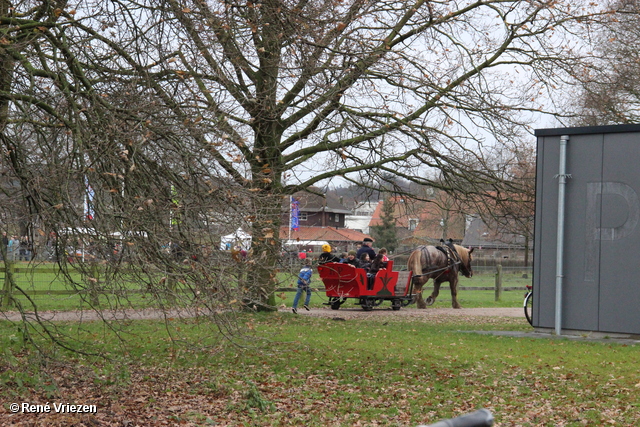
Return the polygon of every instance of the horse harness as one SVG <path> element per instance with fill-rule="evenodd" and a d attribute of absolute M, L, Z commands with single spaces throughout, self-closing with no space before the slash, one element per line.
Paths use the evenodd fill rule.
<path fill-rule="evenodd" d="M 413 277 L 421 277 L 434 274 L 434 273 L 441 272 L 436 278 L 442 275 L 450 272 L 452 268 L 457 268 L 458 265 L 462 264 L 462 261 L 460 257 L 452 243 L 450 242 L 444 244 L 444 246 L 435 246 L 435 248 L 441 252 L 446 256 L 447 262 L 447 266 L 439 269 L 431 270 L 428 268 L 422 270 L 424 274 L 417 275 L 413 275 Z M 431 265 L 431 257 L 428 250 L 427 251 L 427 246 L 422 246 L 421 249 L 427 260 L 427 265 Z M 427 271 L 425 274 L 425 270 Z"/>

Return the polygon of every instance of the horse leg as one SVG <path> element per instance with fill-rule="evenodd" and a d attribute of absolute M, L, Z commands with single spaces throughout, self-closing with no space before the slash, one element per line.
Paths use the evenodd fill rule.
<path fill-rule="evenodd" d="M 434 289 L 431 295 L 427 298 L 426 303 L 428 305 L 433 305 L 435 302 L 439 294 L 440 288 L 442 282 L 436 279 L 435 281 L 434 279 Z"/>
<path fill-rule="evenodd" d="M 450 284 L 450 288 L 452 300 L 452 307 L 455 309 L 460 309 L 461 307 L 457 299 L 457 288 L 458 282 L 457 277 L 449 282 Z"/>
<path fill-rule="evenodd" d="M 427 305 L 424 299 L 423 298 L 422 292 L 416 294 L 416 300 L 415 298 L 416 304 L 418 309 L 426 309 L 427 307 Z"/>
<path fill-rule="evenodd" d="M 427 281 L 421 278 L 417 278 L 415 279 L 414 280 L 414 291 L 415 295 L 414 300 L 416 303 L 418 309 L 426 309 L 427 305 L 424 300 L 423 297 L 422 293 L 423 287 L 426 282 Z"/>

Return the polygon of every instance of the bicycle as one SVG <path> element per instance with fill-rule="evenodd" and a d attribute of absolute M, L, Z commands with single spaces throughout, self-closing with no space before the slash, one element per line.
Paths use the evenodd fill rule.
<path fill-rule="evenodd" d="M 474 412 L 455 418 L 440 421 L 430 425 L 421 425 L 417 427 L 489 427 L 493 426 L 494 421 L 492 413 L 486 409 L 481 409 Z"/>
<path fill-rule="evenodd" d="M 524 310 L 525 316 L 530 325 L 533 326 L 533 292 L 532 285 L 526 285 L 527 293 L 525 294 L 523 306 Z"/>

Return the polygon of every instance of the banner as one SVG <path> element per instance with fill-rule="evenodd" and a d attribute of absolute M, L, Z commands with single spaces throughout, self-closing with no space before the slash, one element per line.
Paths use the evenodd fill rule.
<path fill-rule="evenodd" d="M 86 191 L 84 203 L 84 212 L 86 220 L 93 220 L 95 215 L 95 211 L 93 202 L 94 200 L 95 194 L 93 189 L 89 183 L 88 179 L 85 175 L 85 183 Z"/>
<path fill-rule="evenodd" d="M 290 228 L 293 230 L 298 231 L 299 229 L 299 202 L 292 197 L 291 200 L 291 215 Z"/>

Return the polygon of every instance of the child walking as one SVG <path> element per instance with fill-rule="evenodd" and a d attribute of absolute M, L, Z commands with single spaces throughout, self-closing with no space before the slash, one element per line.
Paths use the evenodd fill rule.
<path fill-rule="evenodd" d="M 311 295 L 311 291 L 310 286 L 311 278 L 313 271 L 310 260 L 306 260 L 302 268 L 299 273 L 297 285 L 297 291 L 293 301 L 292 312 L 297 315 L 297 308 L 302 292 L 305 291 L 306 293 L 306 297 L 305 302 L 303 306 L 306 310 L 310 310 L 309 306 Z"/>

